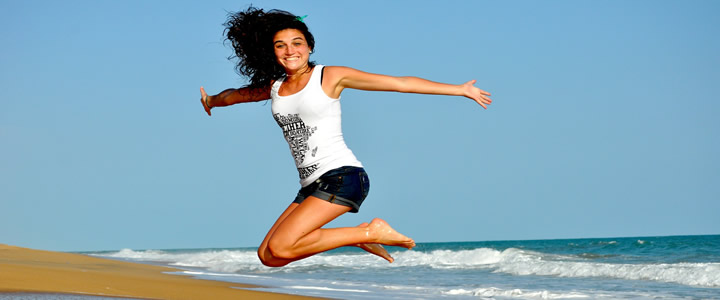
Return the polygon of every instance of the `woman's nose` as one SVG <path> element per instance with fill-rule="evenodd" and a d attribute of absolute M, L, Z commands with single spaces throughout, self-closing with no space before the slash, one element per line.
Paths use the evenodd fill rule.
<path fill-rule="evenodd" d="M 288 55 L 294 54 L 296 51 L 295 47 L 289 46 L 287 48 L 286 46 L 285 53 Z"/>

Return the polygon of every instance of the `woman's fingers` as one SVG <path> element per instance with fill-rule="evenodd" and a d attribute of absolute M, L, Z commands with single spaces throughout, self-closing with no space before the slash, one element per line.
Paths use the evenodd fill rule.
<path fill-rule="evenodd" d="M 487 105 L 491 104 L 492 100 L 488 97 L 492 94 L 488 92 L 478 88 L 474 86 L 477 80 L 471 80 L 465 83 L 467 93 L 467 97 L 471 98 L 485 109 L 487 109 Z"/>
<path fill-rule="evenodd" d="M 210 107 L 208 107 L 207 102 L 207 94 L 204 89 L 205 88 L 201 86 L 200 89 L 201 95 L 201 99 L 200 99 L 204 109 L 208 115 L 208 116 L 212 116 L 211 115 Z"/>

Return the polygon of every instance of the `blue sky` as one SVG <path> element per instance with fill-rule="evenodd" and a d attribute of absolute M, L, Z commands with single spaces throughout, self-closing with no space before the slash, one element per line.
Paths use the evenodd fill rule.
<path fill-rule="evenodd" d="M 418 242 L 465 241 L 705 234 L 720 234 L 720 103 L 716 92 L 720 77 L 720 2 L 714 1 L 316 1 L 310 5 L 295 1 L 254 1 L 255 7 L 283 9 L 304 16 L 317 41 L 312 59 L 325 65 L 344 65 L 375 73 L 416 76 L 454 84 L 477 78 L 477 86 L 492 93 L 494 102 L 487 111 L 465 98 L 346 90 L 342 97 L 345 138 L 370 174 L 372 189 L 359 214 L 345 214 L 331 226 L 352 226 L 379 216 Z M 299 187 L 293 160 L 266 102 L 217 109 L 207 118 L 198 100 L 201 84 L 211 94 L 247 82 L 234 73 L 230 47 L 223 43 L 223 24 L 229 11 L 245 9 L 249 3 L 230 1 L 40 1 L 1 0 L 0 5 L 0 102 L 0 243 L 62 251 L 228 247 L 257 246 L 275 219 L 292 200 Z"/>

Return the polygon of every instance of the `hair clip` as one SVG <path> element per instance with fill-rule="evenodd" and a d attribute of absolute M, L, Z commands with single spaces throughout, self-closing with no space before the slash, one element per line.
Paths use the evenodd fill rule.
<path fill-rule="evenodd" d="M 305 16 L 300 17 L 302 16 L 298 16 L 295 18 L 299 21 L 304 23 L 304 19 L 309 15 L 303 15 Z"/>

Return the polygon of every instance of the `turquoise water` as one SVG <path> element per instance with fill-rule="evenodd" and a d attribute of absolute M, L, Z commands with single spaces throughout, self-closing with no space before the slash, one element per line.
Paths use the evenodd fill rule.
<path fill-rule="evenodd" d="M 262 267 L 253 248 L 170 250 L 124 250 L 91 254 L 101 256 L 143 262 L 159 263 L 187 270 L 181 273 L 209 279 L 256 284 L 268 287 L 259 290 L 349 299 L 603 299 L 720 299 L 720 235 L 698 236 L 646 237 L 620 238 L 436 243 L 421 243 L 411 251 L 398 248 L 388 249 L 397 260 L 391 264 L 355 248 L 342 248 L 293 263 L 283 268 Z"/>

